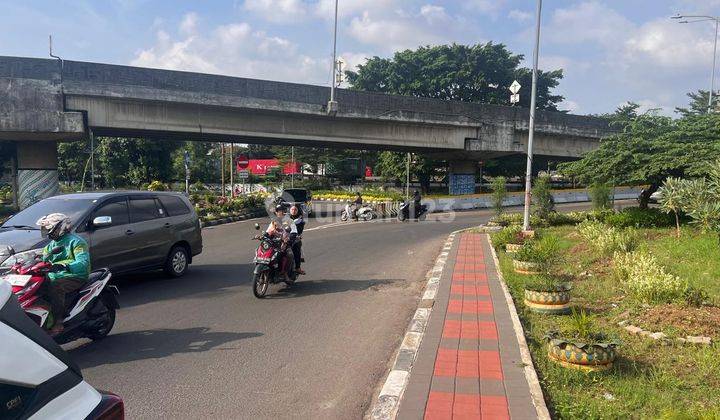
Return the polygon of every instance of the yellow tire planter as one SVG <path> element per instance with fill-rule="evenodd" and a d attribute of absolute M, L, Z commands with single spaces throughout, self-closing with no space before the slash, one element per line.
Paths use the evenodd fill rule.
<path fill-rule="evenodd" d="M 573 343 L 558 339 L 551 339 L 548 343 L 548 356 L 550 360 L 564 367 L 587 371 L 599 371 L 611 369 L 616 358 L 615 344 L 610 343 L 606 344 L 591 344 Z"/>
<path fill-rule="evenodd" d="M 532 311 L 547 314 L 565 314 L 570 312 L 570 301 L 571 299 L 569 286 L 560 286 L 557 290 L 551 291 L 544 291 L 524 290 L 524 304 Z"/>
<path fill-rule="evenodd" d="M 541 269 L 540 264 L 533 262 L 513 260 L 513 264 L 514 270 L 517 273 L 529 275 L 536 275 L 541 273 Z"/>

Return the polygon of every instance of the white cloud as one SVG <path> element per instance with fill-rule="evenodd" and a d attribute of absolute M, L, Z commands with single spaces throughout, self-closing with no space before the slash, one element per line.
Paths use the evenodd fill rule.
<path fill-rule="evenodd" d="M 246 10 L 256 14 L 268 21 L 279 23 L 287 23 L 296 22 L 304 19 L 307 14 L 308 5 L 301 0 L 245 0 L 243 7 Z"/>
<path fill-rule="evenodd" d="M 356 39 L 365 44 L 373 45 L 388 52 L 413 48 L 423 45 L 435 43 L 441 41 L 441 37 L 436 34 L 408 19 L 374 19 L 367 10 L 362 16 L 353 18 L 349 27 L 349 33 Z"/>
<path fill-rule="evenodd" d="M 527 22 L 533 19 L 533 15 L 532 13 L 516 9 L 512 9 L 508 14 L 508 18 L 522 23 Z"/>
<path fill-rule="evenodd" d="M 182 33 L 187 34 L 192 34 L 196 32 L 198 21 L 198 15 L 194 12 L 190 12 L 185 15 L 181 23 L 179 28 Z"/>
<path fill-rule="evenodd" d="M 463 3 L 463 7 L 467 10 L 494 17 L 497 17 L 499 13 L 504 7 L 508 0 L 465 0 Z"/>
<path fill-rule="evenodd" d="M 341 19 L 371 11 L 378 14 L 384 14 L 400 8 L 402 3 L 400 0 L 340 0 L 338 8 L 338 15 Z M 315 14 L 326 19 L 334 19 L 335 0 L 319 0 L 315 7 Z"/>
<path fill-rule="evenodd" d="M 561 110 L 565 110 L 569 112 L 569 113 L 576 114 L 580 113 L 582 110 L 581 106 L 576 102 L 572 100 L 565 99 L 559 104 L 558 105 L 558 109 Z"/>
<path fill-rule="evenodd" d="M 426 20 L 430 25 L 446 22 L 450 19 L 446 12 L 444 7 L 430 4 L 426 4 L 421 7 L 420 13 Z"/>
<path fill-rule="evenodd" d="M 201 72 L 236 76 L 317 84 L 329 84 L 326 68 L 330 68 L 330 60 L 313 58 L 298 52 L 297 44 L 278 36 L 270 35 L 263 31 L 256 31 L 245 21 L 218 26 L 207 33 L 201 33 L 195 26 L 193 34 L 187 34 L 183 28 L 184 20 L 178 27 L 180 36 L 176 39 L 166 32 L 161 30 L 157 31 L 154 45 L 137 53 L 131 64 L 137 66 Z"/>

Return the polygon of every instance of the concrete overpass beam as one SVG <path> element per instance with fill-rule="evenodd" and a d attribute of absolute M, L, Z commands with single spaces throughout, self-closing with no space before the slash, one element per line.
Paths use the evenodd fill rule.
<path fill-rule="evenodd" d="M 478 161 L 464 159 L 466 160 L 449 160 L 449 183 L 449 194 L 454 195 L 458 195 L 475 194 L 475 179 L 477 171 Z"/>
<path fill-rule="evenodd" d="M 58 166 L 57 145 L 56 141 L 16 141 L 18 203 L 21 210 L 36 202 L 59 193 L 59 181 Z"/>

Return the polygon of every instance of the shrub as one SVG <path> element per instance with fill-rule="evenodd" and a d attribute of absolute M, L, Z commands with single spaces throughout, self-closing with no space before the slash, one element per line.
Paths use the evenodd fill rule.
<path fill-rule="evenodd" d="M 522 236 L 522 227 L 519 225 L 511 225 L 504 228 L 500 231 L 491 235 L 491 240 L 496 249 L 502 249 L 506 245 L 510 243 L 517 244 L 525 242 Z"/>
<path fill-rule="evenodd" d="M 683 297 L 688 289 L 687 283 L 678 277 L 666 272 L 653 256 L 646 252 L 621 253 L 617 252 L 614 257 L 613 271 L 616 278 L 623 282 L 631 295 L 642 302 L 651 303 L 663 303 L 675 301 Z"/>
<path fill-rule="evenodd" d="M 530 277 L 525 283 L 524 289 L 539 292 L 550 292 L 565 291 L 570 289 L 570 285 L 564 280 L 555 276 L 547 275 L 538 275 Z"/>
<path fill-rule="evenodd" d="M 540 176 L 536 181 L 532 190 L 533 214 L 542 219 L 546 219 L 549 215 L 555 211 L 555 203 L 551 191 L 550 176 Z"/>
<path fill-rule="evenodd" d="M 591 200 L 592 204 L 594 210 L 601 210 L 610 209 L 612 205 L 611 195 L 612 191 L 609 185 L 605 183 L 595 183 L 590 185 L 588 189 L 588 193 Z"/>
<path fill-rule="evenodd" d="M 638 245 L 638 237 L 636 232 L 631 229 L 617 229 L 596 221 L 589 220 L 582 223 L 578 226 L 578 232 L 588 243 L 593 248 L 598 251 L 601 255 L 606 256 L 611 255 L 616 252 L 621 252 L 626 253 L 634 251 Z"/>
<path fill-rule="evenodd" d="M 543 272 L 549 272 L 558 264 L 562 261 L 562 255 L 558 238 L 554 236 L 546 236 L 538 240 L 525 242 L 522 248 L 515 254 L 514 259 L 519 261 L 537 263 Z"/>
<path fill-rule="evenodd" d="M 166 191 L 170 188 L 164 183 L 156 180 L 157 181 L 153 181 L 148 185 L 147 190 L 152 191 Z"/>
<path fill-rule="evenodd" d="M 491 186 L 492 190 L 492 206 L 495 212 L 496 216 L 500 216 L 503 212 L 503 203 L 507 196 L 506 178 L 499 176 L 494 178 L 493 178 Z"/>
<path fill-rule="evenodd" d="M 670 227 L 675 224 L 673 216 L 663 212 L 656 208 L 642 209 L 638 207 L 628 207 L 619 212 L 607 215 L 604 219 L 604 223 L 617 228 L 629 227 L 642 228 L 650 228 L 655 227 L 657 228 Z"/>
<path fill-rule="evenodd" d="M 685 202 L 686 189 L 682 180 L 679 178 L 668 177 L 664 182 L 659 191 L 660 195 L 659 203 L 661 207 L 666 213 L 674 213 L 676 225 L 676 237 L 680 238 L 680 219 L 679 214 Z"/>

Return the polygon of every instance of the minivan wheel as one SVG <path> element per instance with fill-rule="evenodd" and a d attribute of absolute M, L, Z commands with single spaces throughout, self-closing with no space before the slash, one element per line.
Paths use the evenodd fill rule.
<path fill-rule="evenodd" d="M 188 262 L 189 260 L 187 250 L 183 247 L 178 245 L 178 246 L 173 247 L 168 256 L 165 265 L 164 270 L 170 277 L 180 277 L 184 275 L 188 268 Z"/>

